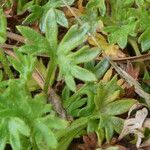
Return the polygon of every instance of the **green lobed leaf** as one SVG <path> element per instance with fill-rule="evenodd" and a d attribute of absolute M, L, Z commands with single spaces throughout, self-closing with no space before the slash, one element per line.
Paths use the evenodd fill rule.
<path fill-rule="evenodd" d="M 34 55 L 36 56 L 37 54 L 48 53 L 48 49 L 46 47 L 42 47 L 42 44 L 41 46 L 35 45 L 37 44 L 33 45 L 26 45 L 28 44 L 24 45 L 20 47 L 19 47 L 18 51 L 22 52 L 27 54 Z"/>
<path fill-rule="evenodd" d="M 94 74 L 91 72 L 85 69 L 78 66 L 72 66 L 71 69 L 71 74 L 75 77 L 81 80 L 86 81 L 96 81 L 97 80 Z"/>
<path fill-rule="evenodd" d="M 2 9 L 0 9 L 0 43 L 5 43 L 6 39 L 7 39 L 6 35 L 7 21 Z"/>
<path fill-rule="evenodd" d="M 112 138 L 114 133 L 113 126 L 110 122 L 106 122 L 108 123 L 106 124 L 104 130 L 105 128 L 105 134 L 107 142 L 110 142 L 111 138 Z"/>
<path fill-rule="evenodd" d="M 20 77 L 26 80 L 25 81 L 29 80 L 35 67 L 36 59 L 36 58 L 31 55 L 24 55 L 16 50 L 16 54 L 18 58 L 17 60 L 16 58 L 9 56 L 8 58 L 9 60 L 12 64 L 15 69 L 20 73 Z"/>
<path fill-rule="evenodd" d="M 98 8 L 102 16 L 104 16 L 106 12 L 105 0 L 90 0 L 87 5 L 87 9 L 90 9 L 95 10 L 93 9 Z"/>
<path fill-rule="evenodd" d="M 123 128 L 124 122 L 125 121 L 121 118 L 117 117 L 112 117 L 110 118 L 112 125 L 113 123 L 113 127 L 115 131 L 119 134 L 120 134 Z"/>
<path fill-rule="evenodd" d="M 15 120 L 14 122 L 12 118 L 9 122 L 8 126 L 9 130 L 9 135 L 10 133 L 9 140 L 11 145 L 13 149 L 18 150 L 22 149 L 22 146 L 19 134 L 18 129 L 18 127 L 21 127 L 17 125 L 19 124 L 16 124 Z M 22 128 L 24 128 L 23 126 Z"/>
<path fill-rule="evenodd" d="M 33 5 L 28 8 L 28 9 L 31 13 L 31 14 L 27 16 L 25 20 L 24 19 L 23 24 L 30 23 L 32 23 L 36 21 L 41 18 L 41 17 L 43 13 L 43 8 L 41 6 L 37 5 Z"/>
<path fill-rule="evenodd" d="M 57 47 L 58 39 L 57 40 L 58 32 L 58 28 L 56 20 L 56 15 L 53 9 L 50 9 L 47 13 L 44 18 L 44 22 L 46 22 L 42 24 L 45 24 L 46 28 L 46 37 L 49 42 L 50 46 L 50 48 L 52 51 L 56 51 Z"/>
<path fill-rule="evenodd" d="M 47 44 L 47 42 L 43 36 L 39 33 L 37 32 L 33 29 L 29 27 L 21 26 L 17 26 L 17 28 L 22 35 L 26 38 L 26 43 L 28 43 L 32 45 L 33 44 L 37 44 L 37 45 L 41 44 L 45 43 L 43 44 Z"/>
<path fill-rule="evenodd" d="M 22 149 L 21 141 L 20 140 L 19 135 L 16 131 L 16 134 L 15 131 L 10 131 L 9 129 L 10 136 L 9 140 L 10 144 L 13 149 L 18 150 Z"/>
<path fill-rule="evenodd" d="M 31 51 L 30 54 L 32 54 L 32 50 L 33 48 L 33 53 L 36 54 L 40 54 L 41 52 L 43 53 L 47 52 L 45 53 L 51 54 L 50 47 L 49 49 L 49 44 L 45 37 L 43 36 L 39 33 L 32 29 L 28 27 L 22 26 L 17 26 L 17 28 L 21 34 L 25 37 L 26 41 L 27 46 L 26 44 L 25 46 L 20 48 L 20 52 L 21 51 L 26 53 L 26 49 L 27 51 Z M 38 47 L 36 51 L 35 53 L 36 46 L 37 47 Z M 31 45 L 31 50 L 30 48 Z"/>
<path fill-rule="evenodd" d="M 121 89 L 117 84 L 117 78 L 115 75 L 110 81 L 106 83 L 100 82 L 97 89 L 97 94 L 95 95 L 94 102 L 97 110 L 102 110 L 100 109 L 106 106 L 111 102 L 112 102 L 117 99 L 121 91 Z"/>
<path fill-rule="evenodd" d="M 78 116 L 80 109 L 80 107 L 84 106 L 87 102 L 87 98 L 83 98 L 78 100 L 77 100 L 72 103 L 67 110 L 69 113 L 70 114 L 73 116 Z"/>
<path fill-rule="evenodd" d="M 41 119 L 41 121 L 45 123 L 49 128 L 57 130 L 63 129 L 67 127 L 69 125 L 67 121 L 65 120 L 52 115 L 50 115 L 46 117 Z"/>
<path fill-rule="evenodd" d="M 67 57 L 70 57 L 73 61 L 75 64 L 80 64 L 81 63 L 88 62 L 94 59 L 100 52 L 98 48 L 91 48 L 87 46 L 84 46 L 84 47 L 80 49 L 76 52 L 72 54 L 71 54 Z"/>
<path fill-rule="evenodd" d="M 119 26 L 109 26 L 104 29 L 106 32 L 110 33 L 108 36 L 108 41 L 113 44 L 117 43 L 123 50 L 125 47 L 126 47 L 128 38 L 129 35 L 134 36 L 135 36 L 134 29 L 135 31 L 136 23 L 138 22 L 131 21 L 133 22 L 129 22 L 127 25 Z"/>
<path fill-rule="evenodd" d="M 150 39 L 150 27 L 148 28 L 143 32 L 139 38 L 140 39 L 138 39 L 141 44 L 142 50 L 142 52 L 145 52 L 150 50 L 150 41 L 149 43 Z"/>
<path fill-rule="evenodd" d="M 63 11 L 57 10 L 59 9 L 55 9 L 56 19 L 57 23 L 62 26 L 68 28 L 68 21 Z"/>
<path fill-rule="evenodd" d="M 55 135 L 55 131 L 64 128 L 68 125 L 67 122 L 59 118 L 58 118 L 52 114 L 52 110 L 49 104 L 47 104 L 46 97 L 41 95 L 36 95 L 33 99 L 24 83 L 23 83 L 20 78 L 19 80 L 13 80 L 6 86 L 8 86 L 5 91 L 0 96 L 0 125 L 1 123 L 0 129 L 1 131 L 1 127 L 9 130 L 6 132 L 4 132 L 4 137 L 8 137 L 7 142 L 7 143 L 11 145 L 13 149 L 20 150 L 21 148 L 22 150 L 24 145 L 28 145 L 28 147 L 34 146 L 32 142 L 30 142 L 36 139 L 38 144 L 43 143 L 41 144 L 45 143 L 45 149 L 49 149 L 57 146 L 57 140 Z M 2 125 L 2 119 L 7 119 L 8 121 L 8 125 L 6 124 Z M 30 140 L 26 141 L 29 136 Z"/>
<path fill-rule="evenodd" d="M 71 5 L 73 4 L 74 0 L 63 0 L 65 1 L 63 2 L 62 0 L 49 0 L 47 4 L 46 3 L 45 7 L 52 8 L 64 7 L 66 5 L 63 3 L 66 2 L 66 4 Z"/>
<path fill-rule="evenodd" d="M 75 91 L 76 91 L 76 85 L 73 77 L 71 76 L 73 75 L 67 74 L 65 76 L 65 82 L 67 86 L 68 86 L 70 90 Z"/>
<path fill-rule="evenodd" d="M 14 117 L 12 118 L 10 118 L 9 123 L 9 130 L 16 130 L 16 132 L 18 132 L 23 135 L 28 136 L 30 136 L 30 129 L 26 123 L 22 120 L 20 118 Z"/>
<path fill-rule="evenodd" d="M 35 126 L 36 126 L 38 132 L 40 132 L 40 133 L 43 138 L 45 142 L 49 149 L 50 148 L 56 148 L 57 144 L 57 140 L 54 134 L 51 130 L 52 129 L 49 129 L 44 123 L 37 121 L 39 122 L 35 122 Z M 36 138 L 36 142 L 39 143 L 42 143 L 40 142 L 39 142 L 37 138 L 35 137 Z"/>
<path fill-rule="evenodd" d="M 106 114 L 113 115 L 120 115 L 128 111 L 137 101 L 133 99 L 121 99 L 123 100 L 118 100 L 111 103 L 107 104 L 107 107 L 102 108 L 101 111 Z"/>
<path fill-rule="evenodd" d="M 86 35 L 88 31 L 89 28 L 88 27 L 86 23 L 85 25 L 84 25 L 80 28 L 79 29 L 77 25 L 73 25 L 65 35 L 60 43 L 58 47 L 58 55 L 59 53 L 63 54 L 61 53 L 65 54 L 69 54 L 67 53 L 72 50 L 81 44 L 86 40 Z"/>
<path fill-rule="evenodd" d="M 69 99 L 71 92 L 69 88 L 67 87 L 69 86 L 65 86 L 62 92 L 62 99 L 65 101 Z"/>
<path fill-rule="evenodd" d="M 143 9 L 140 10 L 140 19 L 139 17 L 140 24 L 140 28 L 145 31 L 145 30 L 149 28 L 149 23 L 150 25 L 149 21 L 150 23 L 150 12 L 149 11 L 145 11 L 147 10 L 143 8 Z"/>
<path fill-rule="evenodd" d="M 109 143 L 114 133 L 114 131 L 112 123 L 110 121 L 110 116 L 106 115 L 107 114 L 102 114 L 100 117 L 99 125 L 98 126 L 98 130 L 104 129 L 105 133 L 105 137 L 108 143 Z"/>
<path fill-rule="evenodd" d="M 96 76 L 98 79 L 102 77 L 108 69 L 110 65 L 107 59 L 104 59 L 102 60 L 95 66 L 93 71 Z"/>
<path fill-rule="evenodd" d="M 59 143 L 57 148 L 55 149 L 60 149 L 67 150 L 67 149 L 69 145 L 73 139 L 74 138 L 80 135 L 81 135 L 82 132 L 86 126 L 87 122 L 88 122 L 88 118 L 87 117 L 83 117 L 78 119 L 77 119 L 74 121 L 73 122 L 70 126 L 61 132 L 58 133 L 58 137 Z"/>

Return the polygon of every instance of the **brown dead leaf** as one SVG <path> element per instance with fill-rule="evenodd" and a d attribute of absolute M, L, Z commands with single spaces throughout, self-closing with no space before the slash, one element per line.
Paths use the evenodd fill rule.
<path fill-rule="evenodd" d="M 78 0 L 77 4 L 78 6 L 78 8 L 81 13 L 84 12 L 85 9 L 82 4 L 83 4 L 83 0 Z"/>
<path fill-rule="evenodd" d="M 31 25 L 30 27 L 36 31 L 40 33 L 40 30 L 38 22 L 36 22 L 32 24 Z"/>
<path fill-rule="evenodd" d="M 138 67 L 134 68 L 131 62 L 129 60 L 127 63 L 126 72 L 136 80 L 138 80 L 139 72 L 140 71 Z"/>
<path fill-rule="evenodd" d="M 102 80 L 102 81 L 106 82 L 110 81 L 111 77 L 112 79 L 113 68 L 111 67 L 105 74 Z"/>
<path fill-rule="evenodd" d="M 128 120 L 131 116 L 131 113 L 136 110 L 136 111 L 143 108 L 144 107 L 145 107 L 143 104 L 139 103 L 135 103 L 130 109 L 128 112 L 128 117 L 127 118 Z"/>
<path fill-rule="evenodd" d="M 12 10 L 10 7 L 9 9 L 5 9 L 4 12 L 6 17 L 10 17 L 10 14 Z"/>
<path fill-rule="evenodd" d="M 109 44 L 106 40 L 104 36 L 102 34 L 98 33 L 95 35 L 95 39 L 96 38 L 98 43 L 105 52 L 105 54 L 111 57 L 116 58 L 124 58 L 126 55 L 120 50 L 118 45 Z M 89 44 L 94 45 L 92 46 L 97 46 L 97 45 L 90 36 L 88 39 Z"/>
<path fill-rule="evenodd" d="M 118 86 L 122 86 L 124 84 L 125 80 L 121 78 L 121 79 L 118 80 L 117 83 Z"/>
<path fill-rule="evenodd" d="M 134 98 L 135 96 L 136 95 L 134 86 L 129 86 L 131 87 L 125 87 L 124 91 L 125 91 L 124 97 L 129 98 Z"/>
<path fill-rule="evenodd" d="M 97 146 L 97 138 L 95 133 L 91 133 L 86 136 L 83 136 L 83 138 L 84 144 L 82 144 L 78 146 L 80 150 L 95 150 Z"/>
<path fill-rule="evenodd" d="M 127 66 L 123 65 L 121 66 L 125 69 L 126 73 L 127 73 L 136 80 L 138 80 L 139 72 L 140 71 L 138 67 L 137 68 L 133 67 L 132 63 L 129 61 L 127 61 Z M 125 91 L 124 97 L 125 96 L 127 98 L 134 98 L 136 94 L 135 89 L 136 88 L 132 85 L 133 86 L 129 85 L 126 81 L 123 85 L 122 83 L 122 87 Z"/>
<path fill-rule="evenodd" d="M 17 1 L 15 1 L 17 0 L 13 1 L 13 3 L 10 14 L 12 16 L 17 15 Z"/>
<path fill-rule="evenodd" d="M 74 17 L 74 13 L 73 15 L 67 7 L 64 7 L 63 10 L 64 14 L 65 12 L 66 17 L 70 18 L 73 17 Z M 80 10 L 74 7 L 71 7 L 72 11 L 76 14 L 76 16 L 80 16 L 81 14 Z"/>
<path fill-rule="evenodd" d="M 118 139 L 120 140 L 127 135 L 133 133 L 131 134 L 135 134 L 137 136 L 137 140 L 136 145 L 138 148 L 141 144 L 143 136 L 144 138 L 143 129 L 143 124 L 148 114 L 148 110 L 145 108 L 142 109 L 137 111 L 135 115 L 135 118 L 130 118 L 126 120 L 125 121 L 123 129 Z"/>
<path fill-rule="evenodd" d="M 150 150 L 150 138 L 149 138 L 141 144 L 140 148 L 144 149 L 145 150 Z"/>
<path fill-rule="evenodd" d="M 145 121 L 143 126 L 146 128 L 149 128 L 150 130 L 150 118 L 147 118 Z"/>
<path fill-rule="evenodd" d="M 109 45 L 108 46 L 105 51 L 105 53 L 109 56 L 110 56 L 114 58 L 124 58 L 126 56 L 119 48 L 119 46 L 115 45 L 111 45 L 113 44 Z"/>

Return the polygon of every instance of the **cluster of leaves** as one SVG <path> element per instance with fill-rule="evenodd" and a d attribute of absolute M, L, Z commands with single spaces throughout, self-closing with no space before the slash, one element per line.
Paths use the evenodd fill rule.
<path fill-rule="evenodd" d="M 32 29 L 28 27 L 18 27 L 19 30 L 26 39 L 28 43 L 20 48 L 19 47 L 19 51 L 30 54 L 35 55 L 37 55 L 41 53 L 45 53 L 51 57 L 52 59 L 52 66 L 58 65 L 60 70 L 59 73 L 59 79 L 61 79 L 63 75 L 66 83 L 71 90 L 74 91 L 76 90 L 76 86 L 73 77 L 75 77 L 81 80 L 86 81 L 96 81 L 96 78 L 94 74 L 87 70 L 76 65 L 78 64 L 90 61 L 94 59 L 99 53 L 99 52 L 98 48 L 91 48 L 88 46 L 84 46 L 81 48 L 76 52 L 71 52 L 71 49 L 72 50 L 81 44 L 85 41 L 87 37 L 86 34 L 88 30 L 88 26 L 85 25 L 79 29 L 77 25 L 72 26 L 66 34 L 59 44 L 58 43 L 58 37 L 57 39 L 58 33 L 58 29 L 55 18 L 55 14 L 52 12 L 50 12 L 48 20 L 53 20 L 53 22 L 46 22 L 47 26 L 46 31 L 46 38 L 36 32 Z"/>
<path fill-rule="evenodd" d="M 3 149 L 5 148 L 6 144 L 10 144 L 14 150 L 27 149 L 37 149 L 35 148 L 41 149 L 45 148 L 46 149 L 56 148 L 57 144 L 57 138 L 55 134 L 56 131 L 64 128 L 67 126 L 67 122 L 56 117 L 53 112 L 50 104 L 46 104 L 46 100 L 45 96 L 41 94 L 37 95 L 33 98 L 27 89 L 26 86 L 21 79 L 17 80 L 10 80 L 6 88 L 3 87 L 3 91 L 1 95 L 0 96 L 0 123 L 1 121 L 0 130 L 1 133 L 0 138 L 0 148 Z"/>
<path fill-rule="evenodd" d="M 100 79 L 104 76 L 110 65 L 107 59 L 103 59 L 98 62 L 94 59 L 102 52 L 98 47 L 91 46 L 88 42 L 88 33 L 96 33 L 98 28 L 101 24 L 103 28 L 99 30 L 108 37 L 108 41 L 112 44 L 118 44 L 123 50 L 126 46 L 131 37 L 137 42 L 141 44 L 142 53 L 148 51 L 150 47 L 149 43 L 150 33 L 149 21 L 148 0 L 110 0 L 108 5 L 105 0 L 92 0 L 88 1 L 83 12 L 79 17 L 83 21 L 83 25 L 74 24 L 70 26 L 67 18 L 63 10 L 66 5 L 70 6 L 74 4 L 74 0 L 62 1 L 64 0 L 16 0 L 17 10 L 18 15 L 27 11 L 30 14 L 25 18 L 21 25 L 16 26 L 16 32 L 18 32 L 25 38 L 25 43 L 21 45 L 17 43 L 17 48 L 12 49 L 14 54 L 6 57 L 2 49 L 0 49 L 0 60 L 3 66 L 4 70 L 0 71 L 0 133 L 0 149 L 4 149 L 7 144 L 11 145 L 12 149 L 16 150 L 25 149 L 31 149 L 35 150 L 39 149 L 62 149 L 66 150 L 73 139 L 84 135 L 93 132 L 97 134 L 99 144 L 103 144 L 104 138 L 109 143 L 115 133 L 120 133 L 123 127 L 124 120 L 119 116 L 128 111 L 137 101 L 133 99 L 122 98 L 123 89 L 117 85 L 117 78 L 115 75 L 110 81 L 105 82 Z M 63 106 L 68 114 L 74 119 L 70 125 L 69 122 L 58 117 L 54 109 L 47 101 L 47 95 L 49 87 L 55 87 L 58 81 L 65 81 L 61 91 L 59 91 Z M 3 3 L 4 10 L 0 9 L 0 44 L 7 43 L 7 20 L 4 12 L 5 8 L 9 8 L 15 3 L 11 0 Z M 41 89 L 37 82 L 32 78 L 35 70 L 40 74 L 45 81 L 44 89 Z M 38 22 L 38 32 L 27 25 L 33 24 Z M 48 65 L 44 58 L 40 59 L 44 53 L 49 59 Z M 144 79 L 149 81 L 149 73 L 145 71 Z M 60 35 L 59 28 L 66 30 L 68 28 L 67 32 Z M 15 73 L 10 69 L 10 63 L 15 71 Z M 16 71 L 20 77 L 14 78 Z"/>
<path fill-rule="evenodd" d="M 99 142 L 102 143 L 104 138 L 106 138 L 108 142 L 110 141 L 113 135 L 115 129 L 116 133 L 120 133 L 122 129 L 123 125 L 123 119 L 122 119 L 116 116 L 119 115 L 123 114 L 128 111 L 131 106 L 137 102 L 133 99 L 120 99 L 119 97 L 122 91 L 120 87 L 117 84 L 117 79 L 115 76 L 112 80 L 106 83 L 104 82 L 100 82 L 96 84 L 87 84 L 74 94 L 74 95 L 70 96 L 69 92 L 66 87 L 63 91 L 62 95 L 62 99 L 64 99 L 64 105 L 66 109 L 71 116 L 78 117 L 87 117 L 88 119 L 87 131 L 88 133 L 92 132 L 96 132 L 99 139 Z"/>
<path fill-rule="evenodd" d="M 147 52 L 150 48 L 149 42 L 150 38 L 150 30 L 149 25 L 150 19 L 149 8 L 150 4 L 148 0 L 110 0 L 109 2 L 109 6 L 106 8 L 105 0 L 90 0 L 87 4 L 87 8 L 85 14 L 86 15 L 83 15 L 84 20 L 91 22 L 90 18 L 95 18 L 94 24 L 97 25 L 100 19 L 101 20 L 102 20 L 104 25 L 104 29 L 103 30 L 108 33 L 108 41 L 113 44 L 117 43 L 123 50 L 125 48 L 130 37 L 134 37 L 141 44 L 142 52 Z M 101 15 L 100 17 L 98 14 L 99 12 Z M 95 15 L 95 17 L 92 16 Z M 90 16 L 92 17 L 88 17 L 89 16 Z"/>

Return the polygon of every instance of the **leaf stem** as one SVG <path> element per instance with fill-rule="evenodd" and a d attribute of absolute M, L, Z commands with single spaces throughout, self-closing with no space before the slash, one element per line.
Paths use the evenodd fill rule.
<path fill-rule="evenodd" d="M 31 134 L 32 136 L 31 135 L 32 141 L 32 148 L 34 149 L 38 149 L 35 138 L 33 133 Z"/>
<path fill-rule="evenodd" d="M 50 65 L 48 66 L 48 70 L 45 82 L 44 89 L 44 90 L 47 95 L 49 85 L 53 74 L 55 70 L 57 64 L 56 63 L 55 59 L 52 59 Z"/>
<path fill-rule="evenodd" d="M 134 39 L 130 37 L 128 40 L 129 40 L 129 42 L 134 50 L 137 56 L 141 55 L 138 45 L 136 41 L 135 39 L 134 41 Z"/>
<path fill-rule="evenodd" d="M 4 68 L 4 70 L 10 79 L 13 79 L 14 77 L 12 72 L 9 66 L 9 65 L 8 61 L 2 49 L 0 49 L 0 60 Z"/>

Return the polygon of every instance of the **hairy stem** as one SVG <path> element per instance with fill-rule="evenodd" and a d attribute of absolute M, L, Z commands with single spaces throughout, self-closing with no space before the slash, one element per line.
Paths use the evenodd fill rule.
<path fill-rule="evenodd" d="M 56 65 L 55 59 L 52 59 L 50 65 L 48 66 L 48 70 L 45 82 L 44 89 L 45 93 L 49 92 L 48 91 L 48 89 L 50 82 L 50 81 L 55 70 L 57 63 Z"/>
<path fill-rule="evenodd" d="M 50 87 L 48 89 L 48 102 L 51 103 L 54 108 L 54 109 L 61 118 L 70 120 L 70 118 L 71 117 L 67 116 L 65 109 L 64 109 L 60 98 L 54 90 Z M 32 75 L 33 77 L 37 82 L 42 89 L 43 89 L 45 80 L 39 71 L 36 69 L 36 71 L 32 73 L 34 74 Z"/>

